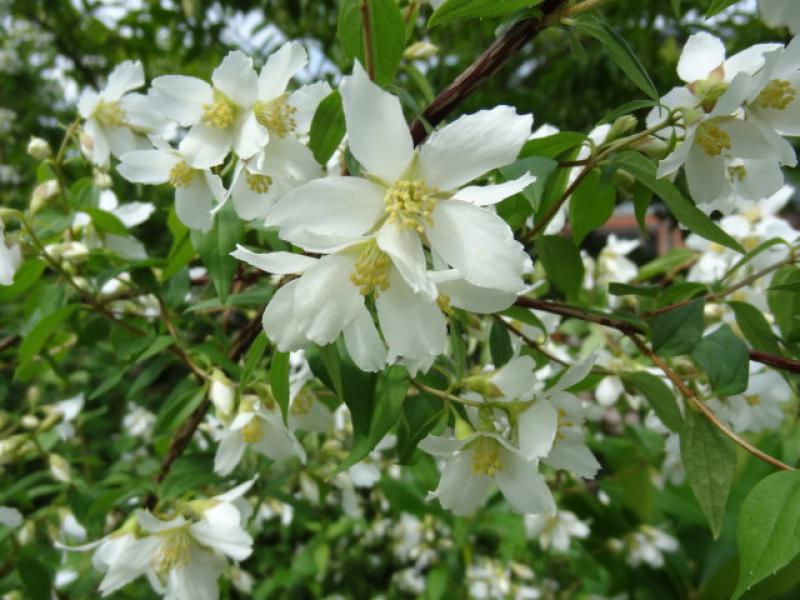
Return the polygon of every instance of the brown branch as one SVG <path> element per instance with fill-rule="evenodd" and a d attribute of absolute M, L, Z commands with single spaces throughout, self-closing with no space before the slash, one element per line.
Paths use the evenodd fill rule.
<path fill-rule="evenodd" d="M 370 80 L 375 81 L 375 60 L 373 46 L 371 20 L 369 9 L 369 5 L 367 0 L 361 0 L 360 10 L 362 23 L 365 64 Z"/>
<path fill-rule="evenodd" d="M 424 111 L 422 117 L 415 120 L 410 127 L 414 144 L 418 145 L 427 137 L 426 122 L 435 127 L 456 107 L 480 85 L 494 74 L 518 51 L 529 41 L 536 37 L 549 24 L 547 18 L 559 11 L 565 0 L 547 0 L 539 6 L 543 14 L 540 18 L 522 20 L 515 23 L 503 34 L 494 41 L 481 55 L 448 86 L 440 92 L 430 105 Z"/>
<path fill-rule="evenodd" d="M 685 383 L 667 364 L 662 358 L 658 356 L 635 334 L 626 334 L 643 355 L 647 356 L 665 374 L 692 406 L 698 410 L 718 429 L 731 440 L 759 459 L 781 470 L 795 470 L 793 467 L 765 453 L 754 446 L 734 432 L 723 423 L 706 404 L 699 399 L 692 389 L 688 387 Z"/>
<path fill-rule="evenodd" d="M 800 361 L 795 360 L 755 350 L 750 350 L 750 360 L 774 367 L 780 369 L 800 374 Z"/>

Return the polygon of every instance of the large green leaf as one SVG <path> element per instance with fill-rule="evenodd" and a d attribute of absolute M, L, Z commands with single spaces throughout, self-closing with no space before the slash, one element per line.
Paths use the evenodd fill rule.
<path fill-rule="evenodd" d="M 700 298 L 656 316 L 651 323 L 651 339 L 654 351 L 663 356 L 673 356 L 691 352 L 701 340 L 704 326 L 704 299 Z"/>
<path fill-rule="evenodd" d="M 290 396 L 289 371 L 290 365 L 288 352 L 275 352 L 272 358 L 270 369 L 270 383 L 273 395 L 280 406 L 284 421 L 288 419 L 288 415 Z"/>
<path fill-rule="evenodd" d="M 674 432 L 679 432 L 683 426 L 683 419 L 674 394 L 666 384 L 658 377 L 644 371 L 638 371 L 624 374 L 623 381 L 645 396 L 656 414 L 665 426 Z"/>
<path fill-rule="evenodd" d="M 501 2 L 494 0 L 446 0 L 432 15 L 428 23 L 428 27 L 434 27 L 445 23 L 474 18 L 484 18 L 501 17 L 523 9 L 531 8 L 543 2 L 543 0 L 505 0 Z"/>
<path fill-rule="evenodd" d="M 708 376 L 713 391 L 720 396 L 728 396 L 742 393 L 747 389 L 749 374 L 749 352 L 746 345 L 728 326 L 723 324 L 716 330 L 702 339 L 692 352 L 692 356 Z"/>
<path fill-rule="evenodd" d="M 24 337 L 18 349 L 18 359 L 17 374 L 31 364 L 44 347 L 47 341 L 57 328 L 77 310 L 78 305 L 73 304 L 58 309 L 45 316 L 40 320 L 36 324 Z"/>
<path fill-rule="evenodd" d="M 740 511 L 737 528 L 737 541 L 740 563 L 739 579 L 734 598 L 738 597 L 754 584 L 778 570 L 800 554 L 800 481 L 800 470 L 775 472 L 757 484 L 743 502 Z"/>
<path fill-rule="evenodd" d="M 237 267 L 237 261 L 229 254 L 235 249 L 238 242 L 242 241 L 244 233 L 241 220 L 236 213 L 232 202 L 228 202 L 216 216 L 213 226 L 209 232 L 205 233 L 198 230 L 192 230 L 191 235 L 192 245 L 199 255 L 211 278 L 221 302 L 225 302 Z"/>
<path fill-rule="evenodd" d="M 734 312 L 737 324 L 746 338 L 755 349 L 761 351 L 778 355 L 782 353 L 777 338 L 762 311 L 752 305 L 742 302 L 728 302 Z"/>
<path fill-rule="evenodd" d="M 321 164 L 326 164 L 330 159 L 344 136 L 346 129 L 341 97 L 337 89 L 320 102 L 312 120 L 310 131 L 309 147 L 312 151 L 316 160 Z"/>
<path fill-rule="evenodd" d="M 537 257 L 544 267 L 548 277 L 558 289 L 566 295 L 568 299 L 572 300 L 576 299 L 580 290 L 584 274 L 584 267 L 577 246 L 568 238 L 552 235 L 546 235 L 538 239 L 535 244 Z"/>
<path fill-rule="evenodd" d="M 739 1 L 740 0 L 712 0 L 709 6 L 706 11 L 705 15 L 707 18 L 715 15 L 719 13 Z"/>
<path fill-rule="evenodd" d="M 616 189 L 610 178 L 598 169 L 593 169 L 579 184 L 571 196 L 569 207 L 570 222 L 575 243 L 579 245 L 587 234 L 603 225 L 611 216 L 614 210 L 616 195 Z"/>
<path fill-rule="evenodd" d="M 615 31 L 604 21 L 596 15 L 583 15 L 576 19 L 575 28 L 595 38 L 605 47 L 614 63 L 624 72 L 633 83 L 653 100 L 659 100 L 659 94 L 652 80 L 636 54 L 624 38 Z"/>
<path fill-rule="evenodd" d="M 688 410 L 685 423 L 680 433 L 681 455 L 686 472 L 687 480 L 698 502 L 710 525 L 714 538 L 718 537 L 722 526 L 727 498 L 736 469 L 736 450 L 732 441 L 725 436 L 701 414 L 695 410 Z"/>
<path fill-rule="evenodd" d="M 493 363 L 496 369 L 504 365 L 512 358 L 514 353 L 509 333 L 506 327 L 497 320 L 493 320 L 489 338 L 490 351 Z"/>
<path fill-rule="evenodd" d="M 419 393 L 408 398 L 405 402 L 397 425 L 397 445 L 398 461 L 402 464 L 412 463 L 418 443 L 448 418 L 448 411 L 441 399 L 426 393 Z"/>
<path fill-rule="evenodd" d="M 642 155 L 632 151 L 626 151 L 621 153 L 613 159 L 612 163 L 619 168 L 631 174 L 640 182 L 649 188 L 662 199 L 676 219 L 685 227 L 700 236 L 708 240 L 730 248 L 740 253 L 744 253 L 742 246 L 734 239 L 719 227 L 704 213 L 687 200 L 679 190 L 668 180 L 664 178 L 658 180 L 654 163 Z"/>
<path fill-rule="evenodd" d="M 800 341 L 800 294 L 792 291 L 780 288 L 789 284 L 800 283 L 800 268 L 793 266 L 785 266 L 776 271 L 771 281 L 771 288 L 767 294 L 768 302 L 784 340 L 790 343 Z"/>

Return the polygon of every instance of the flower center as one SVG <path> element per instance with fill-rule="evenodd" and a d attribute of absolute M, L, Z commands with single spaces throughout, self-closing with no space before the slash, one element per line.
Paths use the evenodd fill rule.
<path fill-rule="evenodd" d="M 288 94 L 284 94 L 274 99 L 264 102 L 259 101 L 255 104 L 254 109 L 256 120 L 273 134 L 279 137 L 284 137 L 295 130 L 297 125 L 294 115 L 297 111 L 296 107 L 292 106 L 287 102 Z"/>
<path fill-rule="evenodd" d="M 259 441 L 265 433 L 260 418 L 254 417 L 242 429 L 243 440 L 247 443 L 254 443 Z"/>
<path fill-rule="evenodd" d="M 698 126 L 696 135 L 696 139 L 708 155 L 713 156 L 718 156 L 725 150 L 731 148 L 731 140 L 729 134 L 722 130 L 719 126 L 709 123 L 703 123 Z"/>
<path fill-rule="evenodd" d="M 559 408 L 557 411 L 558 418 L 557 423 L 557 428 L 556 439 L 561 440 L 565 439 L 565 435 L 562 430 L 574 426 L 574 423 L 568 419 L 568 415 L 564 410 Z"/>
<path fill-rule="evenodd" d="M 747 395 L 745 396 L 745 400 L 749 406 L 757 406 L 761 404 L 761 402 L 759 396 L 755 395 Z"/>
<path fill-rule="evenodd" d="M 744 165 L 736 165 L 728 167 L 728 174 L 731 180 L 739 181 L 740 182 L 744 180 L 747 174 L 747 171 Z"/>
<path fill-rule="evenodd" d="M 186 528 L 183 527 L 163 533 L 164 541 L 160 547 L 155 559 L 155 570 L 163 579 L 173 569 L 181 566 L 187 563 L 190 557 L 190 552 L 192 544 L 192 539 Z"/>
<path fill-rule="evenodd" d="M 271 176 L 254 173 L 246 173 L 246 181 L 249 188 L 254 192 L 260 194 L 266 194 L 273 182 Z"/>
<path fill-rule="evenodd" d="M 760 108 L 765 109 L 782 110 L 786 109 L 791 102 L 795 100 L 797 93 L 796 88 L 792 86 L 790 82 L 786 80 L 775 79 L 770 81 L 755 100 L 755 105 Z"/>
<path fill-rule="evenodd" d="M 451 317 L 454 313 L 451 304 L 451 299 L 448 295 L 440 293 L 437 297 L 436 300 L 437 305 L 442 312 L 447 315 Z"/>
<path fill-rule="evenodd" d="M 387 290 L 389 286 L 389 269 L 391 265 L 391 260 L 386 254 L 382 252 L 375 241 L 371 240 L 365 246 L 359 255 L 354 265 L 354 269 L 350 277 L 352 283 L 359 288 L 360 294 L 366 296 L 374 291 L 376 298 L 382 290 Z"/>
<path fill-rule="evenodd" d="M 180 161 L 170 170 L 169 179 L 169 184 L 175 188 L 184 187 L 188 187 L 194 176 L 196 171 L 187 165 L 185 161 Z"/>
<path fill-rule="evenodd" d="M 214 90 L 213 103 L 208 105 L 204 105 L 205 110 L 202 116 L 202 121 L 211 126 L 220 129 L 224 129 L 233 125 L 236 117 L 236 105 L 221 92 Z"/>
<path fill-rule="evenodd" d="M 303 389 L 299 391 L 294 400 L 291 407 L 291 413 L 295 415 L 306 415 L 310 414 L 313 403 L 316 399 L 314 393 L 308 389 Z"/>
<path fill-rule="evenodd" d="M 420 233 L 424 232 L 424 224 L 432 225 L 432 212 L 438 200 L 436 188 L 430 188 L 421 180 L 402 180 L 396 182 L 386 193 L 384 199 L 387 222 L 394 223 L 401 229 L 414 229 Z"/>
<path fill-rule="evenodd" d="M 480 436 L 474 443 L 474 453 L 472 459 L 472 471 L 474 475 L 491 477 L 497 472 L 504 468 L 499 456 L 499 443 L 494 439 L 487 436 Z"/>
<path fill-rule="evenodd" d="M 118 103 L 119 102 L 102 102 L 95 108 L 94 115 L 97 120 L 104 125 L 111 127 L 117 127 L 124 124 L 125 113 Z"/>
<path fill-rule="evenodd" d="M 722 80 L 715 78 L 708 78 L 710 79 L 696 81 L 690 85 L 690 89 L 700 101 L 701 105 L 706 112 L 711 112 L 719 99 L 725 92 L 728 88 L 728 84 Z"/>

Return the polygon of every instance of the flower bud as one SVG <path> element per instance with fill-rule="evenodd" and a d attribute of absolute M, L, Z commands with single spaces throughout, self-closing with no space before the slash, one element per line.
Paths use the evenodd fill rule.
<path fill-rule="evenodd" d="M 52 150 L 48 142 L 40 137 L 32 136 L 28 142 L 27 151 L 28 154 L 35 159 L 40 161 L 48 159 L 52 156 Z"/>
<path fill-rule="evenodd" d="M 52 452 L 48 457 L 50 470 L 54 478 L 65 483 L 69 483 L 71 480 L 69 463 L 62 457 Z"/>
<path fill-rule="evenodd" d="M 466 421 L 458 417 L 457 416 L 455 423 L 455 433 L 456 439 L 462 440 L 466 438 L 474 432 L 474 430 L 470 424 Z"/>
<path fill-rule="evenodd" d="M 29 209 L 31 216 L 35 214 L 40 210 L 50 204 L 50 202 L 59 192 L 58 180 L 52 179 L 44 182 L 38 185 L 33 190 Z"/>
<path fill-rule="evenodd" d="M 484 374 L 467 377 L 463 381 L 463 383 L 466 388 L 476 392 L 488 398 L 497 397 L 502 396 L 502 392 L 490 379 L 489 375 Z"/>
<path fill-rule="evenodd" d="M 624 115 L 615 120 L 610 129 L 606 138 L 607 142 L 617 139 L 627 134 L 635 129 L 638 123 L 637 119 L 632 115 Z"/>
<path fill-rule="evenodd" d="M 24 428 L 29 429 L 35 429 L 40 425 L 40 421 L 35 415 L 30 414 L 24 415 L 21 419 L 21 423 Z"/>
<path fill-rule="evenodd" d="M 93 174 L 93 181 L 95 186 L 101 189 L 108 189 L 112 187 L 113 182 L 109 172 L 98 169 L 94 169 Z"/>
<path fill-rule="evenodd" d="M 437 54 L 439 50 L 439 47 L 427 41 L 419 41 L 405 48 L 403 56 L 406 60 L 420 60 L 429 58 Z"/>
<path fill-rule="evenodd" d="M 230 415 L 234 407 L 235 391 L 232 383 L 219 369 L 215 369 L 212 375 L 212 380 L 209 391 L 209 396 L 217 411 L 223 415 Z"/>
<path fill-rule="evenodd" d="M 654 136 L 649 136 L 631 144 L 630 147 L 652 158 L 660 159 L 664 157 L 670 149 L 670 144 L 663 140 Z"/>

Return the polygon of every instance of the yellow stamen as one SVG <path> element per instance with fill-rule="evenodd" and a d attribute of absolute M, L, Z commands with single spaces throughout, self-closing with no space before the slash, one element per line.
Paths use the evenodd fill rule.
<path fill-rule="evenodd" d="M 316 399 L 315 395 L 311 390 L 304 388 L 298 393 L 293 402 L 291 408 L 291 413 L 294 415 L 306 415 L 310 414 L 313 404 Z"/>
<path fill-rule="evenodd" d="M 731 140 L 729 134 L 713 123 L 706 122 L 699 125 L 696 134 L 696 140 L 709 156 L 719 156 L 723 150 L 731 149 Z"/>
<path fill-rule="evenodd" d="M 733 180 L 739 181 L 743 181 L 747 174 L 746 169 L 744 165 L 736 165 L 728 167 L 728 171 L 729 177 Z"/>
<path fill-rule="evenodd" d="M 263 126 L 268 129 L 270 133 L 282 138 L 296 130 L 297 124 L 294 116 L 297 111 L 296 107 L 292 106 L 287 102 L 288 94 L 284 94 L 274 99 L 266 102 L 257 102 L 254 107 L 254 110 L 257 121 Z"/>
<path fill-rule="evenodd" d="M 473 442 L 474 450 L 472 461 L 472 473 L 479 476 L 492 476 L 497 472 L 504 468 L 499 456 L 499 443 L 494 439 L 488 436 L 482 436 Z"/>
<path fill-rule="evenodd" d="M 102 102 L 94 109 L 94 115 L 97 120 L 104 125 L 111 127 L 117 127 L 124 124 L 125 114 L 118 102 Z"/>
<path fill-rule="evenodd" d="M 375 241 L 371 240 L 365 246 L 359 255 L 354 265 L 354 269 L 350 277 L 352 283 L 358 287 L 361 294 L 365 296 L 373 292 L 378 296 L 380 292 L 389 289 L 389 269 L 391 265 L 391 260 L 386 254 L 382 252 Z"/>
<path fill-rule="evenodd" d="M 794 101 L 797 95 L 797 89 L 793 87 L 789 81 L 776 79 L 770 81 L 755 100 L 755 105 L 760 108 L 764 109 L 783 110 L 787 108 L 790 103 Z"/>
<path fill-rule="evenodd" d="M 757 406 L 761 404 L 761 402 L 760 398 L 756 395 L 747 395 L 746 394 L 745 399 L 748 405 L 753 406 Z"/>
<path fill-rule="evenodd" d="M 247 443 L 254 443 L 259 441 L 263 436 L 265 432 L 259 417 L 253 417 L 242 430 L 243 440 Z"/>
<path fill-rule="evenodd" d="M 246 180 L 248 187 L 254 192 L 260 194 L 264 194 L 268 192 L 273 181 L 271 176 L 254 173 L 247 173 Z"/>
<path fill-rule="evenodd" d="M 176 188 L 183 187 L 188 187 L 192 180 L 196 172 L 195 170 L 190 167 L 183 161 L 181 161 L 174 166 L 170 171 L 169 178 L 169 184 Z"/>
<path fill-rule="evenodd" d="M 438 200 L 437 190 L 429 187 L 421 180 L 402 180 L 396 182 L 386 193 L 384 199 L 387 222 L 394 223 L 402 229 L 414 229 L 420 233 L 424 231 L 425 224 L 432 225 L 432 213 Z"/>
<path fill-rule="evenodd" d="M 192 539 L 188 531 L 184 528 L 177 529 L 168 531 L 162 534 L 165 539 L 161 546 L 155 559 L 155 570 L 162 578 L 167 576 L 170 571 L 187 563 L 191 555 L 190 552 L 192 544 Z"/>
<path fill-rule="evenodd" d="M 440 293 L 437 297 L 436 301 L 439 308 L 443 313 L 449 316 L 453 316 L 453 310 L 451 306 L 451 300 L 449 296 L 445 294 Z"/>
<path fill-rule="evenodd" d="M 557 413 L 558 417 L 556 439 L 561 440 L 565 439 L 565 436 L 562 430 L 566 428 L 573 427 L 574 423 L 572 421 L 566 420 L 568 416 L 564 409 L 558 408 Z"/>
<path fill-rule="evenodd" d="M 236 117 L 236 105 L 222 93 L 215 89 L 213 103 L 208 105 L 204 105 L 205 111 L 202 116 L 202 121 L 207 124 L 215 128 L 224 129 L 233 125 Z"/>

